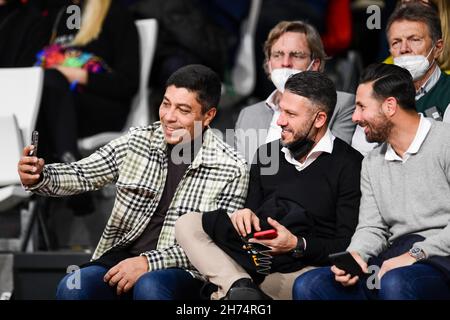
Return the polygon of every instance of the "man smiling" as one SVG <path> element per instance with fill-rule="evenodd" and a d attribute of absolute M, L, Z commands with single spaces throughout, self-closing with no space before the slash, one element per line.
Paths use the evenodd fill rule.
<path fill-rule="evenodd" d="M 367 286 L 369 282 L 334 266 L 314 270 L 301 276 L 296 280 L 293 291 L 294 298 L 302 300 L 319 299 L 334 300 L 338 299 L 357 300 L 377 299 L 381 300 L 450 299 L 450 200 L 450 125 L 420 116 L 415 109 L 415 90 L 411 76 L 406 70 L 394 65 L 376 64 L 368 67 L 363 74 L 356 96 L 356 108 L 352 119 L 364 128 L 368 141 L 382 143 L 363 160 L 361 175 L 361 201 L 358 226 L 347 249 L 359 264 L 364 272 L 368 273 L 368 266 L 378 266 L 379 291 L 375 286 Z"/>
<path fill-rule="evenodd" d="M 80 269 L 81 289 L 72 289 L 67 285 L 71 275 L 66 276 L 58 286 L 57 299 L 114 299 L 118 297 L 140 299 L 185 299 L 198 298 L 195 294 L 203 284 L 198 278 L 183 251 L 175 242 L 174 225 L 179 216 L 192 211 L 198 212 L 222 209 L 230 213 L 242 207 L 247 193 L 248 175 L 245 162 L 235 151 L 207 129 L 216 114 L 216 107 L 220 100 L 221 85 L 219 77 L 208 68 L 200 65 L 190 65 L 177 70 L 168 80 L 163 102 L 160 107 L 160 121 L 148 127 L 134 128 L 126 135 L 111 142 L 90 156 L 75 163 L 44 165 L 44 160 L 28 156 L 31 146 L 25 148 L 18 168 L 22 183 L 27 189 L 42 195 L 58 196 L 74 194 L 98 189 L 109 183 L 116 183 L 117 195 L 113 210 L 93 257 L 93 261 Z M 181 154 L 186 161 L 176 161 Z"/>
<path fill-rule="evenodd" d="M 220 212 L 188 213 L 178 220 L 176 226 L 176 238 L 193 265 L 218 288 L 210 298 L 235 300 L 246 299 L 291 299 L 294 278 L 315 266 L 328 264 L 328 254 L 346 249 L 357 224 L 360 193 L 360 168 L 362 156 L 342 140 L 333 135 L 328 126 L 336 104 L 336 90 L 333 82 L 322 73 L 313 71 L 306 71 L 291 76 L 287 81 L 279 103 L 280 113 L 277 123 L 281 129 L 281 147 L 278 140 L 262 146 L 263 152 L 257 152 L 255 162 L 251 167 L 249 189 L 245 205 L 230 215 Z M 276 229 L 276 238 L 253 240 L 270 248 L 269 254 L 274 257 L 269 265 L 265 256 L 251 255 L 241 247 L 248 248 L 248 243 L 242 240 L 256 232 L 269 229 Z M 278 171 L 274 174 L 264 174 L 265 167 L 272 166 L 271 162 L 277 162 Z"/>

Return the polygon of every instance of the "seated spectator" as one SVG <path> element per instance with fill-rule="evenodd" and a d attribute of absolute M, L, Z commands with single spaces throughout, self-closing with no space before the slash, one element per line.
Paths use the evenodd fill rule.
<path fill-rule="evenodd" d="M 277 122 L 282 128 L 281 141 L 274 141 L 261 147 L 251 168 L 249 190 L 245 206 L 230 216 L 222 210 L 206 212 L 202 215 L 194 212 L 181 217 L 176 224 L 176 238 L 191 262 L 209 281 L 217 287 L 211 298 L 236 300 L 243 299 L 268 299 L 267 295 L 276 299 L 291 299 L 293 280 L 300 274 L 316 266 L 329 265 L 328 254 L 347 247 L 357 224 L 360 195 L 359 179 L 362 156 L 343 141 L 332 134 L 327 126 L 336 103 L 336 91 L 333 82 L 322 73 L 306 71 L 294 75 L 288 79 L 280 101 L 280 115 Z M 249 239 L 254 232 L 274 228 L 278 236 L 270 240 Z"/>
<path fill-rule="evenodd" d="M 128 12 L 115 1 L 107 0 L 98 1 L 92 0 L 81 1 L 81 27 L 79 31 L 74 24 L 76 11 L 67 11 L 68 6 L 79 2 L 65 1 L 67 5 L 61 7 L 54 23 L 51 43 L 41 54 L 38 64 L 48 67 L 45 71 L 41 105 L 36 127 L 40 132 L 40 154 L 50 162 L 69 162 L 80 157 L 77 147 L 77 139 L 104 131 L 121 131 L 130 109 L 131 100 L 137 90 L 139 79 L 139 43 L 137 29 Z M 85 64 L 85 55 L 91 55 L 91 59 Z M 94 70 L 99 70 L 98 63 L 103 67 L 102 73 Z"/>
<path fill-rule="evenodd" d="M 252 160 L 256 149 L 263 144 L 280 139 L 281 128 L 276 124 L 279 113 L 279 100 L 287 79 L 291 74 L 309 70 L 322 72 L 324 69 L 326 57 L 319 34 L 313 26 L 302 21 L 282 21 L 271 30 L 264 45 L 265 60 L 264 65 L 266 73 L 271 79 L 276 88 L 266 100 L 247 107 L 242 110 L 236 123 L 236 149 L 244 155 L 248 162 Z M 333 134 L 346 142 L 350 143 L 355 126 L 350 119 L 354 109 L 354 95 L 337 91 L 337 101 L 334 111 L 329 120 L 329 127 Z"/>
<path fill-rule="evenodd" d="M 261 49 L 270 31 L 281 21 L 285 21 L 302 20 L 313 26 L 321 36 L 325 51 L 329 55 L 335 55 L 344 52 L 349 47 L 352 37 L 352 20 L 349 0 L 262 0 L 255 36 L 255 41 L 254 46 L 256 67 L 256 83 L 254 91 L 252 95 L 260 99 L 265 99 L 273 90 L 272 83 L 267 79 L 266 68 L 260 68 L 265 65 L 266 58 Z"/>
<path fill-rule="evenodd" d="M 437 10 L 440 18 L 442 34 L 443 44 L 443 49 L 441 54 L 437 61 L 438 61 L 439 67 L 448 74 L 450 74 L 450 23 L 449 25 L 450 17 L 450 3 L 446 0 L 401 0 L 398 5 L 413 3 L 417 3 L 429 6 Z M 389 64 L 393 64 L 393 57 L 389 56 L 384 62 Z"/>
<path fill-rule="evenodd" d="M 406 5 L 402 5 L 393 12 L 388 21 L 387 28 L 387 36 L 391 53 L 396 65 L 406 68 L 412 75 L 416 92 L 415 98 L 417 111 L 422 113 L 427 117 L 431 117 L 436 120 L 442 121 L 446 111 L 450 105 L 450 76 L 441 71 L 438 64 L 438 59 L 441 55 L 444 47 L 439 19 L 434 9 L 419 3 L 412 3 Z M 372 150 L 377 144 L 367 144 L 363 131 L 359 126 L 355 132 L 352 143 L 358 150 Z"/>
<path fill-rule="evenodd" d="M 378 142 L 383 144 L 374 150 L 362 161 L 361 188 L 362 194 L 358 226 L 347 249 L 359 264 L 364 272 L 368 272 L 368 266 L 372 266 L 371 271 L 373 277 L 360 279 L 334 266 L 317 269 L 300 276 L 295 283 L 293 293 L 294 299 L 340 299 L 357 300 L 376 299 L 384 300 L 423 299 L 450 299 L 450 200 L 450 125 L 417 114 L 415 106 L 415 88 L 410 74 L 404 69 L 394 65 L 376 64 L 368 67 L 363 76 L 356 95 L 356 108 L 353 119 L 363 127 L 369 142 Z"/>
<path fill-rule="evenodd" d="M 177 70 L 168 80 L 165 95 L 160 108 L 160 121 L 146 127 L 134 128 L 126 135 L 111 142 L 88 157 L 75 163 L 43 165 L 45 160 L 27 156 L 32 147 L 27 146 L 19 163 L 19 173 L 22 183 L 27 189 L 44 196 L 59 196 L 80 193 L 99 189 L 110 183 L 117 184 L 117 197 L 109 220 L 90 263 L 61 280 L 57 292 L 57 299 L 195 299 L 203 283 L 199 275 L 192 267 L 183 251 L 175 241 L 174 226 L 179 216 L 192 211 L 222 209 L 231 214 L 243 205 L 247 192 L 248 174 L 245 162 L 236 152 L 209 129 L 209 125 L 215 116 L 221 93 L 221 84 L 218 75 L 208 68 L 200 65 L 190 65 Z M 74 276 L 80 276 L 81 286 L 77 288 L 69 285 Z"/>
<path fill-rule="evenodd" d="M 441 120 L 444 113 L 450 102 L 450 90 L 447 89 L 450 85 L 450 77 L 443 73 L 439 67 L 437 60 L 440 57 L 444 47 L 442 36 L 440 20 L 435 11 L 430 7 L 415 3 L 404 5 L 395 10 L 389 19 L 387 27 L 387 35 L 390 49 L 395 64 L 405 68 L 410 72 L 413 78 L 416 91 L 416 108 L 418 112 L 422 112 L 427 116 L 431 116 L 437 120 Z"/>

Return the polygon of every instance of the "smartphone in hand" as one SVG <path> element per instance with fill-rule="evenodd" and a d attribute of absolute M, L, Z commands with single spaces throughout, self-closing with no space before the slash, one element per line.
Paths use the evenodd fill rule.
<path fill-rule="evenodd" d="M 256 239 L 262 240 L 273 239 L 277 237 L 277 231 L 274 229 L 268 229 L 270 230 L 267 230 L 256 232 L 252 236 Z"/>
<path fill-rule="evenodd" d="M 35 146 L 34 147 L 34 149 L 29 152 L 29 156 L 37 156 L 38 147 L 38 143 L 39 135 L 38 131 L 34 130 L 32 134 L 31 145 Z"/>
<path fill-rule="evenodd" d="M 344 271 L 352 276 L 358 276 L 360 279 L 366 275 L 363 271 L 361 267 L 351 254 L 350 252 L 344 251 L 346 252 L 342 252 L 331 254 L 328 256 L 333 265 Z"/>

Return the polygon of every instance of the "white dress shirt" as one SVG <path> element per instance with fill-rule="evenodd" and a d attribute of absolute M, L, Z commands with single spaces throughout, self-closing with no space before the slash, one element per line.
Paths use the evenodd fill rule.
<path fill-rule="evenodd" d="M 415 136 L 412 142 L 405 153 L 404 152 L 403 158 L 398 155 L 394 150 L 390 144 L 387 144 L 387 148 L 385 156 L 385 160 L 390 161 L 402 161 L 402 164 L 406 162 L 412 154 L 416 154 L 419 150 L 427 135 L 431 127 L 431 122 L 420 113 L 420 120 L 418 128 Z"/>
<path fill-rule="evenodd" d="M 304 162 L 302 163 L 295 159 L 293 157 L 289 149 L 284 147 L 280 150 L 285 154 L 285 158 L 289 163 L 293 164 L 298 171 L 302 171 L 314 162 L 323 152 L 332 153 L 335 137 L 328 128 L 324 135 L 308 154 Z"/>

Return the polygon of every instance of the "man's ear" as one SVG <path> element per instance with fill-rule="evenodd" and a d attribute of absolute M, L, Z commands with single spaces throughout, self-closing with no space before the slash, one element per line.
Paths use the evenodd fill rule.
<path fill-rule="evenodd" d="M 325 125 L 327 120 L 327 116 L 326 112 L 322 111 L 319 111 L 316 117 L 315 124 L 313 125 L 317 128 L 320 128 L 324 126 Z"/>
<path fill-rule="evenodd" d="M 272 68 L 271 65 L 269 61 L 269 59 L 266 59 L 264 62 L 264 66 L 263 66 L 267 73 L 268 73 L 268 74 L 269 79 L 272 72 Z"/>
<path fill-rule="evenodd" d="M 313 63 L 310 69 L 312 71 L 319 71 L 321 66 L 321 60 L 319 58 L 315 58 Z"/>
<path fill-rule="evenodd" d="M 204 115 L 203 120 L 203 125 L 204 127 L 209 126 L 209 125 L 212 121 L 216 115 L 217 111 L 218 110 L 214 107 L 213 107 L 207 111 Z"/>
<path fill-rule="evenodd" d="M 435 44 L 435 48 L 433 56 L 434 56 L 434 59 L 438 59 L 441 55 L 443 51 L 444 47 L 444 43 L 442 39 L 439 39 Z"/>
<path fill-rule="evenodd" d="M 387 98 L 386 98 L 382 105 L 382 109 L 385 115 L 389 117 L 391 117 L 396 114 L 397 111 L 399 107 L 398 104 L 397 99 L 393 97 L 389 97 Z"/>

